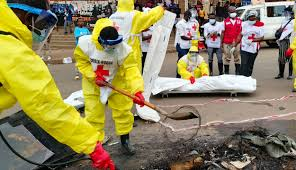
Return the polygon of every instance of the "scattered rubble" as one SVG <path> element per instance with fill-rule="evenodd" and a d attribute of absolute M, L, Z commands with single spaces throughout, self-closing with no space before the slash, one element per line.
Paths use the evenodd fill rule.
<path fill-rule="evenodd" d="M 192 150 L 189 154 L 192 158 L 180 162 L 171 164 L 170 169 L 175 170 L 181 170 L 201 169 L 205 170 L 220 169 L 236 170 L 243 169 L 249 170 L 254 169 L 283 169 L 296 170 L 296 161 L 295 152 L 296 146 L 295 141 L 291 138 L 279 133 L 271 134 L 265 129 L 257 127 L 242 131 L 239 131 L 219 144 L 206 148 L 199 150 Z"/>

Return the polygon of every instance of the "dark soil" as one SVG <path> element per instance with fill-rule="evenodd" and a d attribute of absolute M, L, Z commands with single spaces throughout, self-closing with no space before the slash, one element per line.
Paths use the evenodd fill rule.
<path fill-rule="evenodd" d="M 205 140 L 195 140 L 191 142 L 185 143 L 182 148 L 178 148 L 174 147 L 170 153 L 169 150 L 166 154 L 167 158 L 166 160 L 162 160 L 151 162 L 151 166 L 148 166 L 142 169 L 170 169 L 171 165 L 176 162 L 180 164 L 194 158 L 199 157 L 203 158 L 204 162 L 202 166 L 193 167 L 192 169 L 210 170 L 215 169 L 221 169 L 214 165 L 213 162 L 222 167 L 224 167 L 220 164 L 224 161 L 226 162 L 233 161 L 243 161 L 242 159 L 244 154 L 248 154 L 250 156 L 255 156 L 256 158 L 249 165 L 244 168 L 246 170 L 251 170 L 256 169 L 267 170 L 296 169 L 296 159 L 288 157 L 283 157 L 278 159 L 270 157 L 265 151 L 264 147 L 260 147 L 250 144 L 250 142 L 240 137 L 243 133 L 250 132 L 256 134 L 261 137 L 265 137 L 269 135 L 268 130 L 256 127 L 251 129 L 237 132 L 229 138 L 221 140 L 216 141 L 211 139 Z M 197 151 L 198 155 L 192 156 L 188 156 L 188 153 L 193 150 Z M 233 146 L 230 148 L 229 146 Z"/>
<path fill-rule="evenodd" d="M 174 135 L 170 134 L 165 135 L 164 130 L 153 131 L 148 133 L 147 128 L 156 129 L 162 129 L 156 124 L 140 124 L 137 128 L 137 135 L 132 137 L 134 145 L 137 150 L 136 155 L 129 157 L 124 154 L 121 150 L 120 144 L 105 147 L 108 151 L 119 169 L 124 170 L 135 170 L 170 169 L 172 165 L 177 163 L 181 164 L 186 161 L 201 157 L 204 161 L 202 165 L 196 166 L 189 169 L 200 169 L 204 170 L 223 169 L 218 166 L 223 167 L 220 163 L 224 161 L 226 162 L 234 160 L 241 160 L 244 154 L 248 154 L 248 156 L 255 156 L 256 158 L 247 166 L 243 169 L 250 170 L 296 170 L 296 159 L 285 157 L 277 159 L 271 157 L 266 153 L 264 149 L 253 145 L 239 138 L 239 135 L 247 131 L 258 134 L 263 137 L 276 131 L 286 134 L 294 139 L 296 138 L 295 133 L 295 120 L 287 121 L 258 122 L 250 124 L 237 125 L 221 126 L 213 128 L 202 129 L 194 139 L 187 141 L 193 131 Z M 89 161 L 83 161 L 83 162 L 64 168 L 68 170 L 92 169 Z M 189 155 L 193 150 L 197 155 Z M 258 126 L 267 128 L 268 130 L 262 128 L 258 128 Z M 230 144 L 234 147 L 229 148 Z"/>

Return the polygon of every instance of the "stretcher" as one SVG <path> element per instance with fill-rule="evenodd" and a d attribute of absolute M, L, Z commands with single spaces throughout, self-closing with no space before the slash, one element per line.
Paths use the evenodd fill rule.
<path fill-rule="evenodd" d="M 161 96 L 161 98 L 169 98 L 169 95 L 172 94 L 198 94 L 196 95 L 201 94 L 229 94 L 231 98 L 232 97 L 237 97 L 239 93 L 240 94 L 247 94 L 251 92 L 241 91 L 224 90 L 202 91 L 197 91 L 199 90 L 186 91 L 172 90 L 170 91 L 166 91 L 162 92 L 159 94 L 157 94 Z"/>
<path fill-rule="evenodd" d="M 154 84 L 153 82 L 151 91 L 153 95 L 158 95 L 167 96 L 170 94 L 177 94 L 192 93 L 196 94 L 209 93 L 228 93 L 235 97 L 239 93 L 252 93 L 256 91 L 256 79 L 250 77 L 230 75 L 220 75 L 222 76 L 204 77 L 200 78 L 196 80 L 196 83 L 192 84 L 187 80 L 177 78 L 161 77 L 155 78 Z M 82 89 L 73 93 L 67 98 L 63 101 L 73 106 L 77 109 L 84 109 L 84 101 Z M 136 107 L 140 117 L 148 120 L 158 122 L 160 118 L 157 112 L 147 107 L 140 107 L 137 105 Z"/>
<path fill-rule="evenodd" d="M 163 77 L 159 77 L 155 80 L 152 92 L 153 95 L 160 95 L 163 97 L 168 97 L 169 94 L 184 94 L 189 93 L 193 94 L 222 93 L 227 93 L 233 96 L 237 96 L 238 93 L 252 93 L 256 91 L 256 80 L 251 77 L 240 76 L 230 75 L 220 75 L 222 76 L 204 77 L 197 79 L 195 84 L 192 84 L 187 80 L 176 78 Z"/>

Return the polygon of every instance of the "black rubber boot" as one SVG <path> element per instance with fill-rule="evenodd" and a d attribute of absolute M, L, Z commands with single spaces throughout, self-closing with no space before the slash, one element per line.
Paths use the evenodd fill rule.
<path fill-rule="evenodd" d="M 121 140 L 122 147 L 126 153 L 127 155 L 131 156 L 135 154 L 135 150 L 131 145 L 129 139 L 129 134 L 125 135 L 122 135 L 120 136 Z"/>
<path fill-rule="evenodd" d="M 223 75 L 224 74 L 223 71 L 223 63 L 218 63 L 219 75 Z"/>
<path fill-rule="evenodd" d="M 225 74 L 229 74 L 229 65 L 224 65 L 224 68 Z"/>
<path fill-rule="evenodd" d="M 235 64 L 235 75 L 240 75 L 240 64 Z"/>
<path fill-rule="evenodd" d="M 213 63 L 211 62 L 209 62 L 209 66 L 210 76 L 213 76 Z"/>
<path fill-rule="evenodd" d="M 292 61 L 290 61 L 289 66 L 289 76 L 287 78 L 288 80 L 292 80 L 293 78 L 293 68 Z"/>
<path fill-rule="evenodd" d="M 279 64 L 279 73 L 277 77 L 274 78 L 276 79 L 280 79 L 284 77 L 284 74 L 285 64 Z"/>

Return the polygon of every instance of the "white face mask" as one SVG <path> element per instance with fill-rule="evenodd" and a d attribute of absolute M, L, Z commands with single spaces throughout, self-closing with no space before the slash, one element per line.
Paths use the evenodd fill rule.
<path fill-rule="evenodd" d="M 231 13 L 229 14 L 230 18 L 235 18 L 237 15 L 237 13 L 233 12 L 235 13 Z"/>
<path fill-rule="evenodd" d="M 213 25 L 217 22 L 216 21 L 215 19 L 209 19 L 209 23 Z"/>
<path fill-rule="evenodd" d="M 247 21 L 249 25 L 254 25 L 256 22 L 256 20 L 252 21 L 249 20 Z"/>

